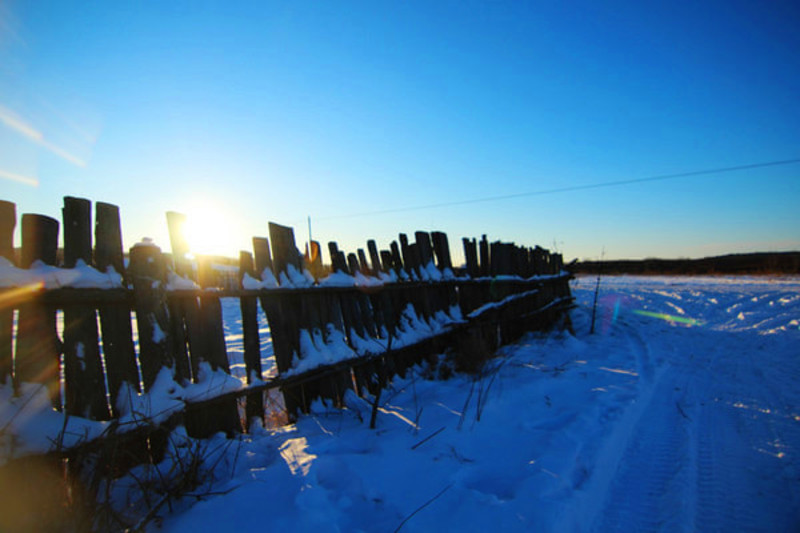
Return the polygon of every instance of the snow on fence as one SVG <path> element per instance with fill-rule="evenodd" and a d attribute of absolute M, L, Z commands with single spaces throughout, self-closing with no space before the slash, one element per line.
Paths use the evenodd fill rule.
<path fill-rule="evenodd" d="M 254 253 L 241 252 L 236 287 L 204 256 L 193 262 L 182 234 L 183 214 L 167 213 L 172 252 L 169 256 L 148 240 L 133 246 L 125 263 L 118 207 L 98 201 L 92 226 L 90 200 L 65 197 L 63 212 L 63 255 L 58 250 L 59 221 L 44 215 L 22 214 L 20 251 L 14 251 L 15 204 L 0 202 L 0 458 L 87 446 L 112 434 L 153 433 L 156 428 L 183 422 L 191 436 L 248 431 L 249 424 L 265 417 L 264 406 L 270 390 L 280 391 L 289 420 L 320 396 L 340 406 L 346 391 L 376 395 L 395 374 L 403 375 L 410 366 L 450 349 L 459 365 L 467 367 L 528 330 L 547 327 L 571 304 L 568 273 L 563 271 L 561 255 L 505 243 L 463 238 L 466 267 L 454 270 L 445 233 L 415 232 L 413 243 L 403 234 L 386 250 L 380 250 L 370 239 L 366 249 L 345 255 L 334 241 L 328 244 L 331 265 L 322 265 L 319 243 L 313 242 L 304 256 L 297 249 L 292 228 L 269 223 L 269 238 L 253 238 Z M 230 376 L 220 301 L 223 296 L 240 299 L 246 382 Z M 262 371 L 257 314 L 259 304 L 267 315 L 278 375 L 267 378 Z"/>

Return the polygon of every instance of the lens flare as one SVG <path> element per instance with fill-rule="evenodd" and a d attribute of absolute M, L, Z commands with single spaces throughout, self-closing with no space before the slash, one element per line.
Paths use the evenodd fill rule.
<path fill-rule="evenodd" d="M 79 167 L 86 167 L 86 162 L 63 148 L 54 144 L 45 138 L 44 134 L 38 130 L 22 118 L 18 116 L 10 110 L 0 105 L 0 122 L 17 133 L 65 160 Z"/>
<path fill-rule="evenodd" d="M 44 288 L 44 282 L 37 282 L 19 287 L 13 288 L 0 292 L 0 309 L 13 308 L 17 307 L 21 303 L 27 301 L 33 298 L 33 296 Z"/>
<path fill-rule="evenodd" d="M 669 322 L 685 324 L 689 326 L 699 326 L 703 324 L 700 320 L 687 317 L 683 317 L 641 310 L 633 310 L 633 313 L 644 316 L 661 319 Z"/>
<path fill-rule="evenodd" d="M 2 170 L 0 170 L 0 178 L 21 183 L 27 185 L 34 187 L 38 187 L 39 183 L 38 178 L 23 175 Z"/>

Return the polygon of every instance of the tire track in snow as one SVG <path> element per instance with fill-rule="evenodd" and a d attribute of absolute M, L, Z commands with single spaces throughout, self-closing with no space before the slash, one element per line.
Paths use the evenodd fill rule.
<path fill-rule="evenodd" d="M 611 420 L 613 427 L 598 437 L 604 439 L 580 465 L 588 474 L 573 486 L 575 493 L 553 531 L 800 531 L 800 419 L 800 357 L 786 357 L 786 335 L 796 336 L 797 295 L 785 290 L 764 292 L 763 284 L 726 286 L 714 284 L 711 296 L 705 291 L 640 291 L 643 308 L 674 308 L 677 300 L 687 315 L 703 319 L 705 324 L 696 328 L 669 326 L 640 328 L 638 323 L 616 322 L 619 347 L 626 346 L 639 365 L 638 398 L 626 406 L 624 414 Z M 659 336 L 652 346 L 640 335 L 643 330 Z M 655 377 L 648 382 L 648 363 Z"/>
<path fill-rule="evenodd" d="M 651 355 L 650 347 L 649 346 L 637 329 L 627 324 L 622 323 L 627 333 L 629 345 L 636 356 L 638 370 L 644 385 L 652 384 L 655 374 L 655 370 Z"/>
<path fill-rule="evenodd" d="M 769 358 L 755 359 L 749 351 L 730 358 L 736 336 L 727 341 L 723 338 L 716 348 L 706 378 L 708 397 L 699 409 L 696 431 L 697 495 L 694 524 L 697 531 L 796 531 L 800 525 L 797 491 L 784 491 L 785 485 L 776 481 L 800 482 L 796 459 L 797 450 L 783 450 L 784 443 L 797 443 L 800 436 L 800 424 L 786 411 L 787 402 L 774 386 L 773 381 L 765 378 L 764 370 L 771 370 Z M 790 391 L 794 389 L 781 386 L 779 390 Z"/>
<path fill-rule="evenodd" d="M 722 422 L 719 414 L 712 414 L 712 409 L 703 409 L 698 424 L 699 433 L 696 447 L 697 459 L 697 471 L 696 476 L 697 498 L 695 510 L 695 531 L 760 531 L 759 518 L 754 512 L 750 494 L 741 490 L 741 484 L 737 478 L 736 465 L 741 466 L 734 450 L 720 443 L 733 442 L 740 438 L 730 421 Z"/>
<path fill-rule="evenodd" d="M 586 531 L 601 513 L 604 497 L 608 492 L 617 471 L 625 460 L 625 452 L 637 427 L 641 425 L 646 417 L 646 410 L 664 374 L 663 370 L 657 371 L 652 362 L 650 347 L 634 326 L 622 320 L 614 325 L 619 336 L 618 340 L 620 348 L 627 347 L 628 351 L 622 359 L 632 359 L 638 371 L 635 397 L 631 399 L 628 392 L 621 395 L 600 413 L 602 424 L 612 424 L 599 442 L 590 440 L 584 442 L 579 455 L 583 456 L 582 460 L 577 462 L 571 476 L 575 497 L 566 507 L 569 511 L 561 514 L 559 521 L 551 531 Z"/>
<path fill-rule="evenodd" d="M 692 480 L 692 461 L 690 455 L 688 432 L 688 420 L 674 402 L 675 390 L 678 386 L 678 377 L 671 367 L 662 376 L 650 401 L 632 432 L 619 462 L 619 466 L 606 492 L 603 505 L 593 524 L 592 531 L 676 531 L 686 522 L 685 515 L 691 511 L 685 499 Z"/>

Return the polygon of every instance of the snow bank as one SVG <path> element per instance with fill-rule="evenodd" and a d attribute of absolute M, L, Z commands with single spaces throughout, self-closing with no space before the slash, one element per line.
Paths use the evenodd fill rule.
<path fill-rule="evenodd" d="M 13 387 L 8 383 L 0 386 L 0 467 L 11 458 L 59 449 L 63 449 L 95 439 L 103 433 L 109 425 L 105 422 L 94 422 L 78 417 L 68 417 L 54 410 L 46 388 L 42 385 L 23 383 L 18 397 L 13 397 Z"/>
<path fill-rule="evenodd" d="M 123 432 L 164 422 L 172 415 L 183 410 L 187 403 L 195 403 L 245 388 L 243 381 L 220 370 L 212 371 L 209 363 L 203 362 L 199 365 L 198 382 L 183 386 L 174 381 L 171 369 L 161 368 L 148 394 L 140 394 L 128 384 L 123 384 L 115 402 L 120 415 L 116 422 L 96 422 L 76 416 L 68 416 L 53 409 L 45 387 L 35 384 L 23 383 L 19 397 L 14 397 L 12 384 L 0 385 L 0 466 L 10 458 L 65 449 L 94 440 L 110 430 Z"/>
<path fill-rule="evenodd" d="M 67 269 L 50 266 L 36 260 L 29 269 L 21 269 L 14 266 L 9 260 L 0 256 L 0 288 L 24 287 L 37 286 L 45 289 L 72 288 L 92 288 L 103 289 L 122 288 L 122 278 L 110 265 L 105 273 L 100 272 L 79 259 L 75 268 Z"/>
<path fill-rule="evenodd" d="M 527 336 L 488 364 L 481 376 L 456 375 L 445 381 L 428 380 L 435 372 L 419 368 L 393 382 L 380 398 L 376 430 L 368 429 L 372 401 L 347 393 L 345 410 L 331 409 L 319 401 L 293 426 L 242 439 L 231 449 L 209 497 L 175 502 L 176 513 L 166 516 L 161 527 L 172 532 L 218 529 L 235 517 L 237 528 L 304 531 L 417 531 L 613 531 L 636 530 L 689 531 L 792 531 L 798 523 L 800 462 L 800 360 L 797 349 L 800 340 L 800 279 L 638 278 L 602 278 L 595 335 L 588 335 L 595 279 L 576 279 L 572 286 L 580 307 L 572 312 L 575 335 L 564 332 Z M 703 326 L 669 320 L 668 316 L 696 317 Z M 409 324 L 419 319 L 410 311 L 405 318 Z"/>
<path fill-rule="evenodd" d="M 242 281 L 242 288 L 246 290 L 250 290 L 269 289 L 278 288 L 278 283 L 271 269 L 265 268 L 261 276 L 261 280 L 255 279 L 245 272 Z"/>
<path fill-rule="evenodd" d="M 314 278 L 306 268 L 301 273 L 294 265 L 288 264 L 285 272 L 281 272 L 279 278 L 281 288 L 282 287 L 291 287 L 298 288 L 311 287 L 315 282 Z"/>

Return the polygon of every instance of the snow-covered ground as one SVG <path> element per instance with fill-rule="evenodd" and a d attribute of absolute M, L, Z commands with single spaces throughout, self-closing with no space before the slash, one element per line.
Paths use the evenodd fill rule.
<path fill-rule="evenodd" d="M 218 530 L 371 531 L 525 531 L 799 531 L 800 525 L 800 278 L 729 278 L 605 277 L 601 283 L 596 333 L 589 335 L 594 278 L 579 278 L 572 283 L 579 307 L 572 312 L 575 334 L 530 335 L 489 363 L 483 377 L 456 375 L 444 381 L 432 380 L 428 370 L 418 369 L 383 392 L 376 430 L 369 429 L 370 405 L 352 394 L 344 411 L 319 406 L 293 426 L 226 442 L 221 437 L 206 444 L 215 467 L 213 483 L 196 488 L 191 496 L 162 509 L 163 520 L 149 523 L 152 530 L 197 532 Z M 235 352 L 235 324 L 229 328 L 229 345 Z"/>

